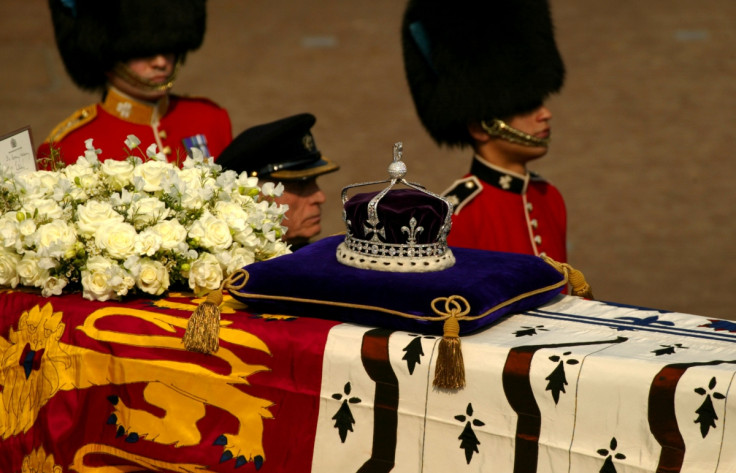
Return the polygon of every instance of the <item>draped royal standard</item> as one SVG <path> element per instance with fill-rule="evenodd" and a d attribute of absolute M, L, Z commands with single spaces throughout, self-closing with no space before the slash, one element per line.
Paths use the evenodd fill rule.
<path fill-rule="evenodd" d="M 280 314 L 255 314 L 230 299 L 222 306 L 221 348 L 213 356 L 184 351 L 180 342 L 188 317 L 199 301 L 176 293 L 157 300 L 133 299 L 125 303 L 91 302 L 74 295 L 50 298 L 19 292 L 0 293 L 0 400 L 0 472 L 166 472 L 405 472 L 610 473 L 727 473 L 736 471 L 736 404 L 732 396 L 736 367 L 736 322 L 561 296 L 539 308 L 508 316 L 483 330 L 463 337 L 467 386 L 459 391 L 432 387 L 439 336 Z"/>

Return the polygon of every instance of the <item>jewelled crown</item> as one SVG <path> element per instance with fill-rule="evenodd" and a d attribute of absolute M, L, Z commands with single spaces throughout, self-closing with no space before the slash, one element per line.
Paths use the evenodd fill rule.
<path fill-rule="evenodd" d="M 427 190 L 419 184 L 407 182 L 404 178 L 408 169 L 402 160 L 403 144 L 399 142 L 394 145 L 393 160 L 388 167 L 390 179 L 349 185 L 342 189 L 343 217 L 346 227 L 346 238 L 337 248 L 337 260 L 345 265 L 366 269 L 397 272 L 424 272 L 441 270 L 453 266 L 456 260 L 447 245 L 447 236 L 451 227 L 452 204 L 445 199 Z M 390 183 L 384 190 L 367 193 L 359 193 L 348 199 L 348 191 L 355 188 L 383 183 Z M 399 182 L 408 188 L 393 189 Z"/>

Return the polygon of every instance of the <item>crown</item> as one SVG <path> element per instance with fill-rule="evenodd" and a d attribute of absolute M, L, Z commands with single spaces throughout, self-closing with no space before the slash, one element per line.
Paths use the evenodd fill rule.
<path fill-rule="evenodd" d="M 390 179 L 349 185 L 342 189 L 343 217 L 346 227 L 346 239 L 337 247 L 337 260 L 343 264 L 358 268 L 397 272 L 425 272 L 442 270 L 454 265 L 456 259 L 447 245 L 447 236 L 451 227 L 452 204 L 447 200 L 427 190 L 423 186 L 404 180 L 408 168 L 402 160 L 403 144 L 399 142 L 394 145 L 392 163 L 387 167 Z M 381 192 L 359 193 L 348 199 L 348 191 L 361 186 L 389 183 Z M 397 183 L 403 184 L 408 188 L 394 189 Z"/>

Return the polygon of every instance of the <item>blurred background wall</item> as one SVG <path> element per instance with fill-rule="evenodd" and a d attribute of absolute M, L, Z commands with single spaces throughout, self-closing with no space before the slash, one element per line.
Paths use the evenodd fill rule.
<path fill-rule="evenodd" d="M 553 140 L 548 156 L 530 166 L 560 188 L 568 205 L 570 263 L 585 273 L 598 299 L 736 320 L 736 93 L 736 3 L 732 0 L 551 0 L 558 41 L 568 72 L 565 88 L 551 100 Z M 230 110 L 234 134 L 254 125 L 304 111 L 316 114 L 315 140 L 323 153 L 341 164 L 341 171 L 319 178 L 329 200 L 324 207 L 323 236 L 342 231 L 340 189 L 350 183 L 385 178 L 394 142 L 402 141 L 410 178 L 439 193 L 469 169 L 470 151 L 438 148 L 429 138 L 416 117 L 404 76 L 398 31 L 404 3 L 396 0 L 209 0 L 208 32 L 203 47 L 189 56 L 174 92 L 209 97 Z M 78 91 L 67 77 L 57 53 L 46 0 L 3 0 L 0 4 L 0 135 L 30 124 L 36 147 L 57 123 L 77 109 L 98 100 L 96 96 Z"/>

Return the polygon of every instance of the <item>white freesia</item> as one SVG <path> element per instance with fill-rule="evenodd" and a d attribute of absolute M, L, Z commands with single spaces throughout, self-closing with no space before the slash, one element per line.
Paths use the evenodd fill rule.
<path fill-rule="evenodd" d="M 270 184 L 261 189 L 257 178 L 223 169 L 198 150 L 184 160 L 180 169 L 153 145 L 141 149 L 139 139 L 130 134 L 124 144 L 130 155 L 108 159 L 90 138 L 85 143 L 86 150 L 76 163 L 68 166 L 57 163 L 52 171 L 27 172 L 17 175 L 0 163 L 0 287 L 38 287 L 45 297 L 80 290 L 85 298 L 93 300 L 119 299 L 132 291 L 157 296 L 173 287 L 188 288 L 199 294 L 219 288 L 225 276 L 246 265 L 291 252 L 280 238 L 285 230 L 281 223 L 287 207 L 274 204 L 271 198 L 283 193 L 283 186 Z"/>
<path fill-rule="evenodd" d="M 20 242 L 21 233 L 20 232 L 18 217 L 18 213 L 13 211 L 5 214 L 0 217 L 0 247 L 9 248 L 15 248 Z"/>

